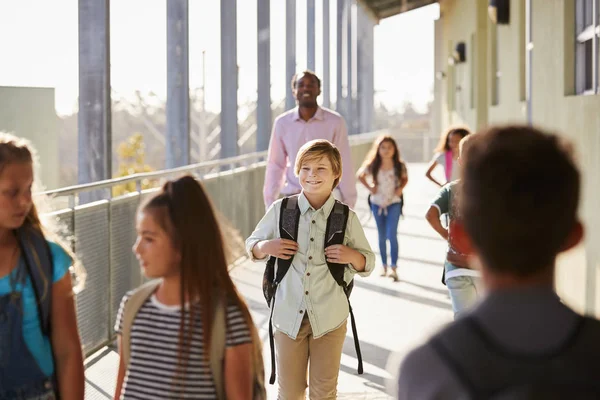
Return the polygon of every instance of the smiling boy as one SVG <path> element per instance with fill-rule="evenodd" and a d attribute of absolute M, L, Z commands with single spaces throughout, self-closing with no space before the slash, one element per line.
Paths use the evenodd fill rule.
<path fill-rule="evenodd" d="M 299 151 L 294 169 L 302 189 L 296 200 L 299 211 L 297 241 L 280 238 L 279 223 L 283 199 L 275 201 L 246 242 L 246 250 L 253 260 L 266 260 L 269 255 L 286 260 L 292 259 L 291 265 L 275 292 L 273 315 L 279 388 L 279 398 L 292 399 L 304 398 L 308 366 L 310 362 L 309 382 L 311 399 L 335 399 L 343 344 L 346 336 L 346 323 L 349 313 L 349 303 L 344 291 L 331 274 L 327 263 L 345 264 L 343 281 L 350 283 L 354 275 L 367 276 L 373 271 L 375 258 L 357 216 L 352 210 L 348 210 L 348 218 L 343 243 L 325 247 L 325 236 L 329 216 L 336 203 L 332 193 L 342 175 L 342 165 L 340 153 L 336 147 L 326 140 L 315 140 L 305 144 Z"/>

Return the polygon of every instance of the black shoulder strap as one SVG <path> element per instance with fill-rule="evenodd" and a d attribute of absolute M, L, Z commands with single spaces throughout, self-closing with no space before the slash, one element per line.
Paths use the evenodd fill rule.
<path fill-rule="evenodd" d="M 42 332 L 46 337 L 50 337 L 51 327 L 50 319 L 52 295 L 52 281 L 54 266 L 49 245 L 42 233 L 37 231 L 30 227 L 23 227 L 17 230 L 17 236 L 27 273 L 31 280 L 38 307 L 38 313 Z"/>
<path fill-rule="evenodd" d="M 334 205 L 328 217 L 324 242 L 324 248 L 338 244 L 343 244 L 349 213 L 349 207 L 345 204 L 336 200 Z M 344 275 L 347 265 L 335 263 L 327 262 L 328 267 L 331 274 L 338 285 L 342 287 L 347 298 L 351 320 L 351 324 L 358 362 L 358 374 L 363 374 L 363 366 L 362 357 L 355 319 L 349 298 L 353 287 L 353 280 L 348 285 L 344 280 Z"/>
<path fill-rule="evenodd" d="M 334 205 L 328 217 L 327 222 L 324 243 L 324 248 L 338 244 L 343 244 L 349 213 L 349 207 L 346 205 L 336 200 Z M 328 267 L 335 281 L 343 288 L 347 295 L 349 295 L 346 283 L 343 279 L 346 265 L 327 262 Z"/>
<path fill-rule="evenodd" d="M 280 212 L 279 227 L 280 237 L 283 239 L 287 239 L 297 241 L 298 229 L 300 214 L 298 203 L 298 195 L 294 195 L 283 199 Z M 279 284 L 285 276 L 291 265 L 293 258 L 292 256 L 289 260 L 277 259 L 277 271 L 275 277 L 275 283 Z"/>
<path fill-rule="evenodd" d="M 300 212 L 298 204 L 299 195 L 292 196 L 283 198 L 280 211 L 279 226 L 280 238 L 297 241 Z M 277 288 L 287 273 L 292 263 L 293 257 L 287 260 L 271 257 L 268 262 L 277 265 L 276 271 L 273 277 L 273 289 L 270 307 L 269 328 L 269 336 L 271 355 L 271 375 L 269 380 L 270 384 L 274 384 L 276 375 L 276 367 L 274 341 L 274 336 L 272 320 L 275 303 Z"/>

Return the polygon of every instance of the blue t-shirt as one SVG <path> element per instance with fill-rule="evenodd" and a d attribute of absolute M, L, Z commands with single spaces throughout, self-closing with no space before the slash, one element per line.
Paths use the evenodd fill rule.
<path fill-rule="evenodd" d="M 22 293 L 23 309 L 23 332 L 24 340 L 32 355 L 37 362 L 42 372 L 47 376 L 51 376 L 54 372 L 54 366 L 50 339 L 44 336 L 41 330 L 35 294 L 32 285 L 31 280 L 28 276 L 25 287 L 20 283 L 16 285 L 16 291 Z M 71 259 L 65 251 L 57 244 L 53 242 L 49 242 L 51 253 L 53 259 L 54 267 L 52 282 L 55 283 L 64 277 L 72 263 Z M 10 275 L 0 278 L 0 295 L 5 295 L 11 292 Z M 19 268 L 22 268 L 22 256 L 19 262 Z M 16 267 L 11 274 L 17 274 L 17 269 Z"/>

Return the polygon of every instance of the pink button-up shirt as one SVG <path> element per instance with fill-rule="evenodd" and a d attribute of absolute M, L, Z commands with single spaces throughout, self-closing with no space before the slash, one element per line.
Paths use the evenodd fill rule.
<path fill-rule="evenodd" d="M 280 193 L 286 196 L 299 193 L 302 189 L 294 172 L 294 167 L 298 151 L 307 142 L 316 139 L 325 139 L 335 144 L 341 153 L 343 169 L 341 179 L 338 187 L 341 195 L 341 200 L 352 208 L 354 208 L 357 196 L 356 187 L 346 124 L 343 118 L 337 113 L 331 110 L 319 107 L 313 118 L 306 122 L 300 117 L 298 107 L 297 107 L 279 116 L 275 120 L 269 146 L 266 173 L 263 193 L 265 204 L 267 208 L 277 199 Z"/>

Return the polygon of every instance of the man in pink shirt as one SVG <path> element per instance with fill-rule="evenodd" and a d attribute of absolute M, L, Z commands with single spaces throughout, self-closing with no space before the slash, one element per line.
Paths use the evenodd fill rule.
<path fill-rule="evenodd" d="M 343 166 L 343 173 L 338 189 L 333 193 L 341 200 L 352 208 L 355 206 L 357 194 L 346 124 L 342 116 L 334 111 L 320 107 L 317 103 L 317 98 L 321 93 L 321 81 L 312 71 L 305 71 L 295 75 L 292 80 L 292 90 L 299 106 L 280 115 L 275 119 L 268 151 L 267 166 L 263 193 L 266 209 L 281 195 L 286 196 L 300 193 L 301 189 L 298 179 L 293 172 L 297 153 L 301 146 L 307 142 L 316 139 L 325 139 L 335 144 L 341 153 Z"/>

